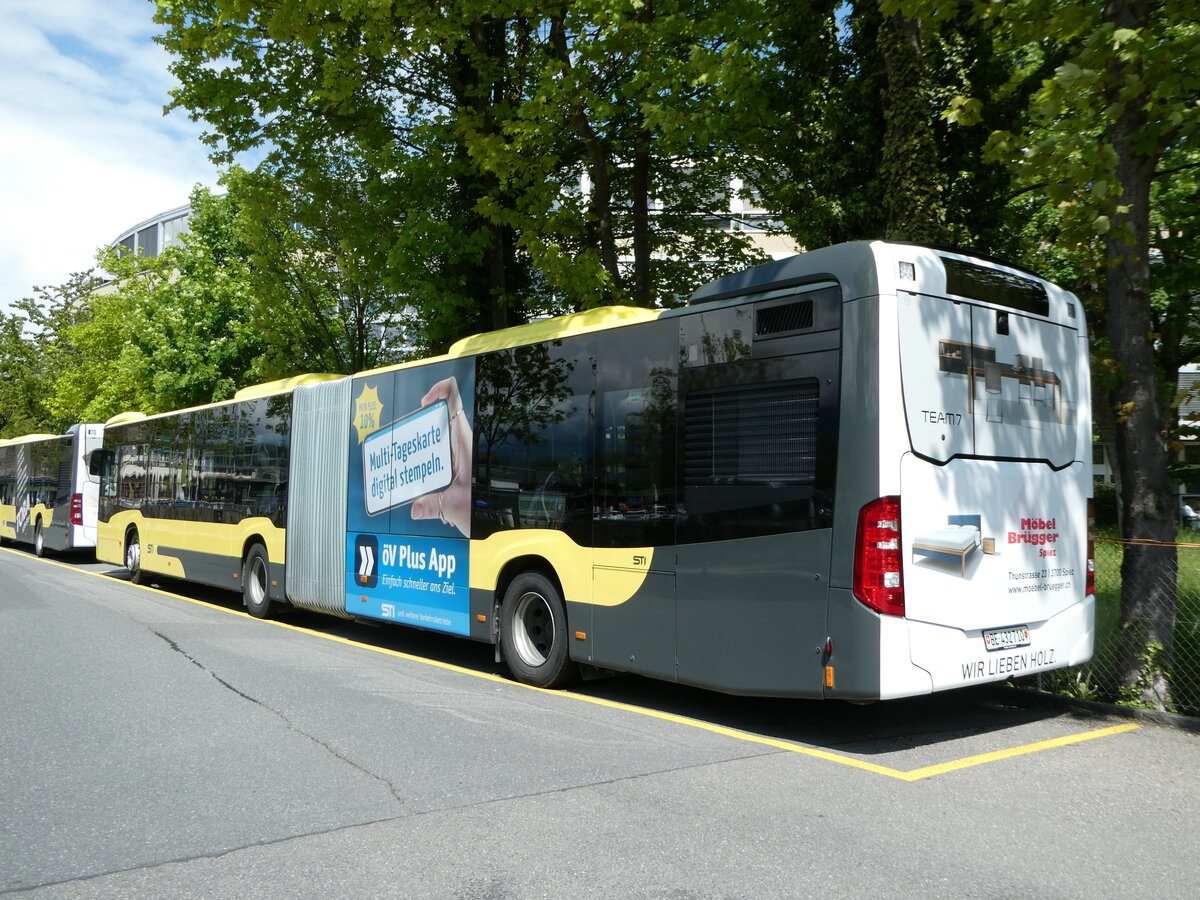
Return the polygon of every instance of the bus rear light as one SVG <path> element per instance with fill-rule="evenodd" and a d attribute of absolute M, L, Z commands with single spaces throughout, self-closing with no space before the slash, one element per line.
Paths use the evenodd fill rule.
<path fill-rule="evenodd" d="M 80 526 L 84 525 L 83 516 L 83 495 L 80 493 L 74 493 L 71 498 L 69 520 L 71 525 Z"/>
<path fill-rule="evenodd" d="M 1095 520 L 1094 499 L 1089 498 L 1087 502 L 1087 550 L 1085 595 L 1095 595 L 1095 552 L 1094 529 Z"/>
<path fill-rule="evenodd" d="M 888 496 L 870 502 L 860 510 L 856 536 L 853 591 L 856 598 L 875 611 L 890 615 L 903 616 L 905 611 L 902 577 L 902 550 L 900 526 L 900 497 Z"/>

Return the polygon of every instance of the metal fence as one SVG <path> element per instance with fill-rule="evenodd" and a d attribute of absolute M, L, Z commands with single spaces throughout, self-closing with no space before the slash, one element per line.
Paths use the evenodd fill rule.
<path fill-rule="evenodd" d="M 1176 545 L 1154 547 L 1160 558 L 1145 583 L 1137 586 L 1128 597 L 1151 609 L 1135 609 L 1130 615 L 1122 616 L 1122 564 L 1126 551 L 1134 546 L 1114 537 L 1096 537 L 1096 639 L 1093 659 L 1086 665 L 1044 674 L 1037 679 L 1042 690 L 1079 697 L 1200 717 L 1200 541 L 1200 535 L 1183 531 Z M 1153 624 L 1170 623 L 1173 614 L 1174 627 L 1165 629 L 1166 639 L 1151 638 Z"/>

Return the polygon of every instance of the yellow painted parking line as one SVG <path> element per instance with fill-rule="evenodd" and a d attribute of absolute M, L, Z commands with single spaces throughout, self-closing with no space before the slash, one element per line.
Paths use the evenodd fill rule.
<path fill-rule="evenodd" d="M 902 774 L 903 780 L 914 781 L 957 770 L 1000 760 L 1127 732 L 1138 729 L 1142 725 L 1135 723 L 1127 723 L 1077 734 L 1065 736 L 1008 749 L 987 753 L 913 770 Z"/>
<path fill-rule="evenodd" d="M 129 586 L 251 620 L 260 624 L 281 628 L 356 648 L 496 683 L 657 719 L 709 732 L 740 741 L 816 758 L 907 782 L 913 782 L 972 767 L 1136 730 L 1142 726 L 1136 723 L 1127 723 L 972 756 L 907 771 L 876 764 L 852 757 L 707 722 L 694 718 L 568 691 L 550 690 L 523 684 L 501 676 L 320 632 L 279 621 L 256 619 L 244 611 L 229 609 L 144 585 L 125 583 Z M 53 560 L 39 561 L 108 580 L 103 573 L 88 572 Z"/>

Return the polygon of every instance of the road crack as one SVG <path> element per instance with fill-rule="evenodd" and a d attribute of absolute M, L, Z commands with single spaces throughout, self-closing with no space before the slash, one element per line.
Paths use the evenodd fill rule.
<path fill-rule="evenodd" d="M 220 685 L 240 698 L 257 706 L 280 719 L 290 730 L 319 746 L 339 761 L 386 786 L 393 797 L 404 809 L 405 813 L 411 813 L 406 801 L 395 784 L 387 778 L 369 769 L 352 759 L 328 742 L 300 727 L 284 712 L 241 690 L 217 674 L 180 646 L 177 641 L 151 627 L 151 632 L 163 641 L 173 650 L 209 676 Z"/>

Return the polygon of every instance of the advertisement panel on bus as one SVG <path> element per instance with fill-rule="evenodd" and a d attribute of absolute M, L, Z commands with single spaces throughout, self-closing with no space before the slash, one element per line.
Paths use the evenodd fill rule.
<path fill-rule="evenodd" d="M 468 634 L 469 558 L 474 360 L 469 358 L 357 377 L 353 386 L 353 420 L 348 434 L 350 458 L 345 583 L 347 613 L 463 635 Z"/>

